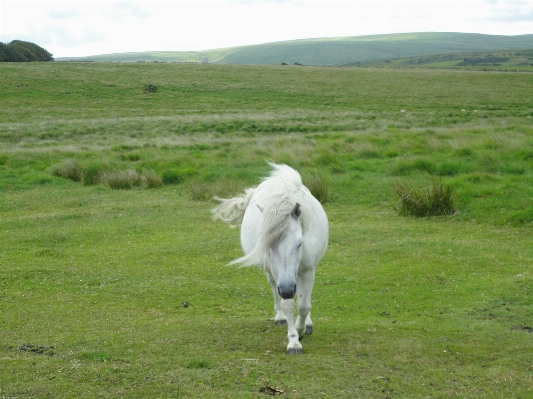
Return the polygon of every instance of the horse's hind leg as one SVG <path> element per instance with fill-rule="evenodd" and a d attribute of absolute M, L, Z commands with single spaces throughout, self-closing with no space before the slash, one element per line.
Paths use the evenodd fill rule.
<path fill-rule="evenodd" d="M 305 326 L 306 325 L 305 335 L 310 335 L 312 334 L 313 326 L 312 321 L 310 316 L 310 312 L 309 312 L 306 318 Z"/>
<path fill-rule="evenodd" d="M 274 307 L 275 315 L 272 320 L 275 321 L 276 325 L 286 325 L 287 323 L 286 317 L 282 309 L 281 304 L 281 298 L 278 292 L 275 280 L 269 270 L 266 274 L 268 280 L 271 286 L 273 292 L 274 300 Z"/>

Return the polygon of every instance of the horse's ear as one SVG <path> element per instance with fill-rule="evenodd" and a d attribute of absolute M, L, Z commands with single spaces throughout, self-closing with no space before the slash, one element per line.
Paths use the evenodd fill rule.
<path fill-rule="evenodd" d="M 300 204 L 298 203 L 296 203 L 294 208 L 293 209 L 291 213 L 291 217 L 292 216 L 296 218 L 300 217 L 301 213 Z"/>
<path fill-rule="evenodd" d="M 262 208 L 257 204 L 256 204 L 261 213 L 263 213 L 263 208 Z"/>

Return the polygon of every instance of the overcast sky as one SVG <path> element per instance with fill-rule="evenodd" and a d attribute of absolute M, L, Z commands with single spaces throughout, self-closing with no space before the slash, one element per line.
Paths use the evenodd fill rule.
<path fill-rule="evenodd" d="M 470 0 L 444 1 L 431 0 L 419 1 L 360 1 L 240 0 L 152 1 L 18 1 L 0 1 L 0 42 L 7 43 L 16 39 L 33 42 L 46 49 L 56 57 L 66 57 L 142 51 L 179 51 L 202 50 L 307 38 L 353 36 L 411 32 L 462 32 L 504 35 L 533 34 L 533 1 Z"/>

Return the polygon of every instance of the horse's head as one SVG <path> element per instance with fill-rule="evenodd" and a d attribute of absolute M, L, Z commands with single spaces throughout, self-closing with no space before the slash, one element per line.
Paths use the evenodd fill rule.
<path fill-rule="evenodd" d="M 276 281 L 277 289 L 280 296 L 284 299 L 290 299 L 295 296 L 297 287 L 296 280 L 299 266 L 302 256 L 303 235 L 299 218 L 301 214 L 300 204 L 296 203 L 287 220 L 287 225 L 283 235 L 270 248 L 271 260 L 271 271 Z"/>

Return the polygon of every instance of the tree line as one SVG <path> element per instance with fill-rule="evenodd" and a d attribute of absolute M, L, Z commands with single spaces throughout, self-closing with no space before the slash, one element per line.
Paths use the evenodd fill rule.
<path fill-rule="evenodd" d="M 0 43 L 0 62 L 22 62 L 39 61 L 46 62 L 54 60 L 52 54 L 43 48 L 33 43 L 19 40 L 14 40 L 9 43 Z"/>

